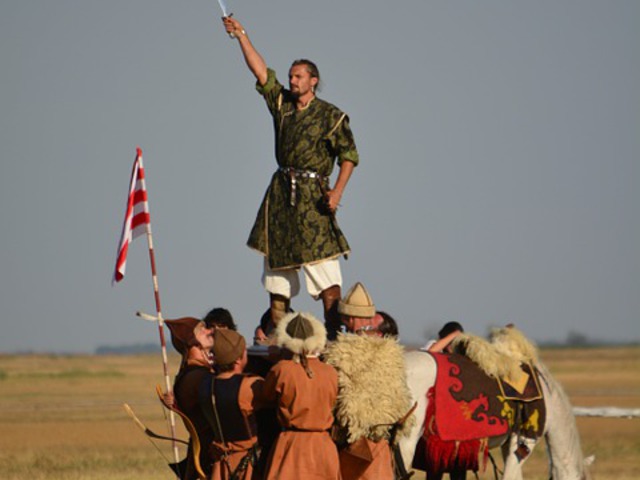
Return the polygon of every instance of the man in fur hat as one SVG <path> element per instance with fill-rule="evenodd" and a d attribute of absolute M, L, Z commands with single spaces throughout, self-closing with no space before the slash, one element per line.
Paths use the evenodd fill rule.
<path fill-rule="evenodd" d="M 271 370 L 266 378 L 264 392 L 266 398 L 276 403 L 278 419 L 282 430 L 271 452 L 266 476 L 267 480 L 340 479 L 338 452 L 329 432 L 334 422 L 333 411 L 337 396 L 337 373 L 333 367 L 322 362 L 318 357 L 326 346 L 326 330 L 323 324 L 309 313 L 291 313 L 281 320 L 276 329 L 277 344 L 288 354 L 288 359 L 280 360 Z"/>
<path fill-rule="evenodd" d="M 247 361 L 246 343 L 243 336 L 231 329 L 215 329 L 213 351 L 216 361 L 216 374 L 206 376 L 201 383 L 199 393 L 199 400 L 202 410 L 214 432 L 214 437 L 211 447 L 213 454 L 213 461 L 210 480 L 226 480 L 232 478 L 239 480 L 252 478 L 254 468 L 257 458 L 257 431 L 255 411 L 265 405 L 261 395 L 264 382 L 263 378 L 243 374 Z"/>
<path fill-rule="evenodd" d="M 210 351 L 213 346 L 213 330 L 207 327 L 204 322 L 192 317 L 185 317 L 174 320 L 166 320 L 165 323 L 170 331 L 172 345 L 183 356 L 180 369 L 175 379 L 173 389 L 173 398 L 168 398 L 168 403 L 177 406 L 179 410 L 187 416 L 195 428 L 201 445 L 209 445 L 213 439 L 213 433 L 198 404 L 198 394 L 199 386 L 203 378 L 211 372 Z M 194 459 L 192 439 L 190 439 L 187 454 L 185 470 L 180 478 L 190 480 L 198 478 Z M 211 459 L 207 448 L 203 448 L 200 453 L 199 462 L 203 471 L 208 475 L 211 470 Z"/>

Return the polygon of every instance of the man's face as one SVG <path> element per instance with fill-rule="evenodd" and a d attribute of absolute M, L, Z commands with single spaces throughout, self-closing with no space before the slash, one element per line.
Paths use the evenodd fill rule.
<path fill-rule="evenodd" d="M 369 325 L 372 319 L 368 318 L 364 318 L 349 316 L 344 316 L 343 314 L 342 319 L 343 323 L 346 325 L 347 329 L 350 333 L 356 333 L 365 325 Z"/>
<path fill-rule="evenodd" d="M 213 346 L 214 342 L 213 335 L 214 329 L 205 326 L 200 328 L 195 331 L 195 335 L 196 339 L 200 344 L 203 349 L 210 350 Z"/>
<path fill-rule="evenodd" d="M 294 65 L 289 72 L 289 84 L 290 90 L 296 97 L 302 97 L 313 91 L 313 87 L 318 83 L 318 79 L 311 76 L 307 69 L 306 65 Z"/>

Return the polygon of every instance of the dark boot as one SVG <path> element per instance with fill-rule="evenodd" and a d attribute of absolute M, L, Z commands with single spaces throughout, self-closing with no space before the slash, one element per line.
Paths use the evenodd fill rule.
<path fill-rule="evenodd" d="M 327 332 L 327 339 L 331 341 L 336 339 L 337 335 L 341 328 L 341 323 L 340 316 L 338 312 L 338 303 L 341 298 L 341 289 L 339 285 L 334 285 L 324 290 L 319 294 L 323 302 L 325 325 Z"/>

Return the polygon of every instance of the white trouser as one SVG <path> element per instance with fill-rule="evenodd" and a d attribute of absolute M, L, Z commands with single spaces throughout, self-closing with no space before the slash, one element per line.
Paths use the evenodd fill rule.
<path fill-rule="evenodd" d="M 342 282 L 341 270 L 338 258 L 323 261 L 309 265 L 304 265 L 298 268 L 287 269 L 283 270 L 271 270 L 265 257 L 263 268 L 262 282 L 264 287 L 269 293 L 281 295 L 287 298 L 295 297 L 300 292 L 300 285 L 298 271 L 302 270 L 305 278 L 307 290 L 312 297 L 317 300 L 321 292 L 334 285 L 341 286 Z"/>

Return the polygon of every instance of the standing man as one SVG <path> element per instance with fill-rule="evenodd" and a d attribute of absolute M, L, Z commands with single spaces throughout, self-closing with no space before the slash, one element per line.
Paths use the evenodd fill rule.
<path fill-rule="evenodd" d="M 291 298 L 299 292 L 298 270 L 302 269 L 310 296 L 323 301 L 324 315 L 329 339 L 334 339 L 340 323 L 337 311 L 337 303 L 341 296 L 342 279 L 338 258 L 349 253 L 349 246 L 335 219 L 335 214 L 348 181 L 359 158 L 347 115 L 331 104 L 316 97 L 320 76 L 315 63 L 305 59 L 294 61 L 289 70 L 289 89 L 285 88 L 254 47 L 242 25 L 233 17 L 224 17 L 223 21 L 226 31 L 237 39 L 248 67 L 257 79 L 256 89 L 263 97 L 272 116 L 275 133 L 275 153 L 278 169 L 273 175 L 248 240 L 248 246 L 264 255 L 263 285 L 270 295 L 270 304 L 274 325 L 288 312 Z M 337 161 L 340 171 L 332 189 L 329 185 L 329 178 Z"/>

